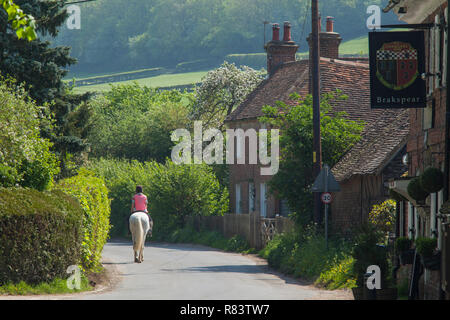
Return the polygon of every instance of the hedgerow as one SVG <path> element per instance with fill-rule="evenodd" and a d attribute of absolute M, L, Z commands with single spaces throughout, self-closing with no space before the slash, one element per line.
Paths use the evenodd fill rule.
<path fill-rule="evenodd" d="M 137 161 L 99 159 L 91 161 L 88 168 L 104 179 L 109 190 L 109 196 L 112 200 L 111 205 L 111 221 L 113 228 L 111 232 L 111 236 L 127 236 L 127 223 L 126 219 L 130 213 L 131 199 L 137 185 L 142 185 L 144 193 L 148 198 L 148 210 L 154 221 L 153 237 L 168 235 L 178 228 L 184 228 L 185 215 L 222 215 L 228 211 L 228 192 L 226 188 L 221 187 L 211 167 L 206 165 L 177 165 L 168 160 L 164 165 L 154 161 L 142 163 Z"/>
<path fill-rule="evenodd" d="M 66 269 L 71 265 L 78 265 L 81 257 L 81 248 L 83 211 L 75 199 L 58 190 L 42 192 L 33 189 L 15 188 L 0 188 L 0 284 L 24 282 L 31 284 L 36 284 L 42 282 L 49 282 L 56 278 L 67 278 Z"/>
<path fill-rule="evenodd" d="M 62 180 L 58 183 L 57 188 L 75 197 L 79 202 L 83 211 L 83 238 L 81 244 L 81 263 L 84 269 L 95 271 L 100 266 L 101 254 L 109 235 L 110 225 L 110 201 L 108 197 L 108 190 L 103 179 L 96 177 L 94 173 L 82 168 L 76 176 Z"/>

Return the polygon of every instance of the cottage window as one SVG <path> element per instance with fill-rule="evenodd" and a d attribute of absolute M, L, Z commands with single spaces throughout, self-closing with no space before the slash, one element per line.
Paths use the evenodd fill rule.
<path fill-rule="evenodd" d="M 447 66 L 447 58 L 448 52 L 447 48 L 448 38 L 448 31 L 445 27 L 444 29 L 444 34 L 443 53 L 442 73 L 442 85 L 445 87 L 447 84 L 447 74 L 446 70 Z M 446 8 L 444 15 L 445 17 L 445 21 L 444 21 L 447 25 L 448 17 L 448 8 Z"/>
<path fill-rule="evenodd" d="M 256 194 L 255 185 L 253 182 L 249 182 L 248 186 L 249 204 L 249 213 L 255 211 L 255 202 Z"/>
<path fill-rule="evenodd" d="M 265 183 L 261 183 L 260 186 L 260 214 L 262 217 L 266 217 L 267 215 L 267 208 L 266 189 L 266 185 Z"/>
<path fill-rule="evenodd" d="M 240 214 L 241 212 L 241 186 L 240 184 L 236 184 L 235 187 L 235 204 L 236 214 Z"/>

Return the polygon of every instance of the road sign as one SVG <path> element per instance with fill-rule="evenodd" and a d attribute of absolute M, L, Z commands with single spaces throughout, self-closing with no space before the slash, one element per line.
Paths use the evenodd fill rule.
<path fill-rule="evenodd" d="M 331 193 L 327 192 L 325 192 L 321 194 L 321 201 L 325 204 L 330 204 L 332 201 L 332 197 Z"/>
<path fill-rule="evenodd" d="M 327 165 L 324 165 L 323 169 L 321 170 L 314 183 L 312 187 L 312 192 L 336 192 L 341 190 L 338 182 L 337 182 L 330 169 Z"/>

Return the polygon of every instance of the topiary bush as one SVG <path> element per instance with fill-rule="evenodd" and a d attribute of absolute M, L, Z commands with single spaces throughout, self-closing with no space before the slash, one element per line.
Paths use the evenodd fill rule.
<path fill-rule="evenodd" d="M 60 181 L 56 188 L 75 197 L 79 202 L 83 211 L 83 240 L 81 244 L 81 263 L 84 269 L 95 271 L 100 266 L 101 254 L 109 235 L 110 225 L 110 201 L 108 197 L 108 190 L 103 180 L 95 176 L 93 172 L 87 170 L 82 168 L 77 175 Z"/>
<path fill-rule="evenodd" d="M 426 258 L 428 258 L 432 256 L 437 246 L 437 239 L 435 238 L 428 238 L 420 237 L 415 240 L 415 242 L 416 248 L 418 253 L 422 256 Z"/>
<path fill-rule="evenodd" d="M 397 253 L 410 249 L 412 244 L 412 240 L 406 237 L 400 237 L 395 240 L 395 249 Z"/>
<path fill-rule="evenodd" d="M 444 186 L 444 176 L 441 170 L 438 169 L 433 167 L 428 167 L 423 173 L 420 177 L 420 182 L 423 189 L 424 190 L 429 193 L 433 193 L 437 192 L 443 188 Z"/>
<path fill-rule="evenodd" d="M 420 177 L 419 177 L 412 178 L 407 187 L 408 194 L 415 200 L 419 202 L 425 201 L 429 194 L 429 192 L 425 191 L 422 186 Z"/>
<path fill-rule="evenodd" d="M 0 285 L 9 282 L 16 283 L 23 281 L 32 284 L 51 281 L 56 278 L 67 278 L 66 270 L 71 265 L 79 265 L 81 257 L 82 227 L 83 211 L 76 200 L 60 191 L 42 192 L 33 189 L 13 188 L 0 188 Z"/>

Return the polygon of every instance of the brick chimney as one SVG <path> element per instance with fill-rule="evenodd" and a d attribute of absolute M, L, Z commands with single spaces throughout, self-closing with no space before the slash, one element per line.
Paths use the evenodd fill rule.
<path fill-rule="evenodd" d="M 291 37 L 291 24 L 288 22 L 284 22 L 283 40 L 281 42 L 279 33 L 280 29 L 279 24 L 275 23 L 272 26 L 273 35 L 272 36 L 272 40 L 265 45 L 265 49 L 267 53 L 267 69 L 269 77 L 277 67 L 284 63 L 290 62 L 294 62 L 296 60 L 296 56 L 295 56 L 299 46 L 295 44 Z"/>
<path fill-rule="evenodd" d="M 339 33 L 334 32 L 334 24 L 333 17 L 328 16 L 326 22 L 326 32 L 322 32 L 319 27 L 320 51 L 320 56 L 333 59 L 339 59 L 339 46 L 342 40 Z M 312 42 L 311 44 L 312 39 L 311 34 L 307 40 L 311 48 Z M 311 55 L 311 49 L 309 54 Z M 319 25 L 321 24 L 319 21 Z"/>

